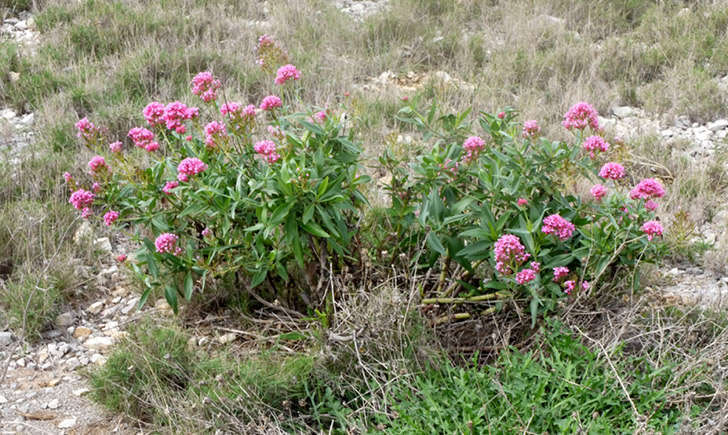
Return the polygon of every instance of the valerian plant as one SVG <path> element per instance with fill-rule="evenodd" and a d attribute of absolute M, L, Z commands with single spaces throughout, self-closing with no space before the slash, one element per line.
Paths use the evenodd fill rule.
<path fill-rule="evenodd" d="M 601 135 L 596 111 L 586 103 L 578 103 L 564 116 L 563 126 L 574 133 L 575 142 L 552 141 L 543 137 L 537 121 L 515 122 L 517 113 L 511 108 L 497 114 L 481 113 L 476 126 L 468 119 L 469 111 L 456 114 L 441 114 L 434 103 L 427 111 L 418 111 L 415 100 L 399 111 L 398 119 L 420 129 L 428 150 L 410 162 L 396 162 L 387 154 L 383 160 L 393 175 L 389 189 L 392 205 L 391 216 L 413 224 L 425 247 L 413 262 L 422 267 L 440 267 L 440 279 L 434 291 L 435 298 L 425 299 L 426 303 L 471 302 L 508 298 L 528 298 L 533 322 L 538 314 L 553 309 L 559 299 L 577 290 L 585 291 L 606 275 L 621 267 L 633 272 L 638 263 L 657 260 L 663 247 L 654 237 L 662 235 L 662 225 L 654 218 L 655 201 L 665 193 L 658 180 L 644 179 L 628 193 L 624 167 L 608 160 L 610 146 Z M 591 198 L 585 199 L 573 193 L 577 180 L 592 180 Z M 453 297 L 465 289 L 466 297 Z M 481 137 L 473 132 L 478 125 Z"/>
<path fill-rule="evenodd" d="M 359 174 L 361 148 L 339 122 L 338 115 L 329 110 L 295 114 L 276 94 L 265 97 L 258 107 L 232 101 L 218 102 L 223 90 L 222 83 L 209 72 L 202 72 L 192 79 L 192 92 L 202 98 L 202 110 L 177 101 L 167 104 L 152 102 L 143 111 L 147 126 L 130 129 L 128 144 L 118 141 L 106 146 L 100 129 L 84 118 L 77 125 L 79 139 L 98 154 L 89 163 L 91 188 L 87 190 L 77 185 L 70 174 L 65 174 L 72 192 L 70 201 L 86 218 L 103 213 L 104 224 L 132 228 L 143 246 L 128 263 L 147 286 L 139 304 L 143 304 L 153 288 L 163 288 L 167 301 L 177 311 L 180 297 L 189 300 L 212 280 L 232 281 L 234 289 L 256 289 L 254 296 L 291 305 L 315 306 L 320 300 L 322 271 L 344 261 L 356 230 L 361 208 L 366 201 L 359 188 L 369 179 Z M 302 74 L 290 63 L 279 68 L 274 82 L 282 88 L 299 80 Z M 272 38 L 264 36 L 261 52 L 270 51 Z M 295 89 L 280 89 L 284 95 L 295 96 Z M 277 57 L 266 56 L 267 69 Z"/>

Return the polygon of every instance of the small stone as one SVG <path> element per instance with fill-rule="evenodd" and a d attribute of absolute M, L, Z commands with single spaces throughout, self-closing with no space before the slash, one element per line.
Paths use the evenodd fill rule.
<path fill-rule="evenodd" d="M 101 270 L 100 273 L 102 275 L 110 275 L 116 272 L 118 272 L 119 268 L 115 265 L 113 265 L 109 267 Z"/>
<path fill-rule="evenodd" d="M 9 78 L 10 82 L 14 83 L 18 82 L 20 78 L 20 74 L 18 72 L 10 71 L 8 75 L 9 75 Z"/>
<path fill-rule="evenodd" d="M 93 244 L 94 248 L 98 249 L 106 253 L 111 253 L 112 251 L 112 246 L 110 241 L 108 237 L 103 237 L 95 240 Z"/>
<path fill-rule="evenodd" d="M 725 129 L 728 125 L 728 120 L 724 119 L 720 119 L 713 122 L 708 123 L 706 127 L 710 130 L 714 132 Z"/>
<path fill-rule="evenodd" d="M 58 428 L 61 429 L 69 429 L 73 428 L 76 424 L 76 419 L 75 417 L 71 417 L 63 420 L 58 424 Z"/>
<path fill-rule="evenodd" d="M 10 332 L 0 332 L 0 346 L 6 346 L 10 345 L 13 339 L 13 334 Z"/>
<path fill-rule="evenodd" d="M 43 350 L 44 351 L 39 352 L 38 356 L 38 360 L 39 364 L 42 364 L 48 359 L 49 355 L 47 351 Z"/>
<path fill-rule="evenodd" d="M 25 21 L 21 20 L 22 21 L 18 21 L 15 25 L 16 28 L 20 30 L 26 30 L 27 28 L 27 24 Z"/>
<path fill-rule="evenodd" d="M 222 344 L 227 344 L 232 342 L 237 338 L 236 334 L 232 333 L 227 333 L 223 335 L 219 337 L 218 336 L 218 341 Z"/>
<path fill-rule="evenodd" d="M 73 337 L 78 339 L 79 338 L 87 337 L 87 336 L 91 335 L 92 331 L 91 329 L 83 326 L 78 326 L 75 330 L 73 334 Z"/>
<path fill-rule="evenodd" d="M 65 312 L 61 314 L 56 317 L 56 324 L 58 327 L 65 328 L 73 324 L 74 320 L 74 313 L 69 311 L 70 312 Z"/>
<path fill-rule="evenodd" d="M 625 118 L 636 115 L 635 114 L 635 109 L 631 107 L 627 106 L 617 106 L 612 109 L 612 111 L 616 117 L 621 118 Z"/>
<path fill-rule="evenodd" d="M 97 301 L 86 308 L 86 311 L 92 314 L 96 314 L 100 313 L 104 306 L 104 302 L 102 301 Z"/>
<path fill-rule="evenodd" d="M 84 346 L 90 349 L 97 350 L 104 350 L 108 348 L 113 345 L 113 339 L 109 337 L 101 336 L 96 337 L 92 337 L 87 340 L 84 344 Z"/>
<path fill-rule="evenodd" d="M 117 297 L 124 297 L 128 295 L 129 294 L 129 290 L 127 288 L 123 287 L 119 287 L 112 292 L 112 296 Z"/>
<path fill-rule="evenodd" d="M 4 109 L 0 110 L 0 117 L 1 117 L 9 121 L 10 120 L 16 117 L 16 113 L 14 110 L 7 108 L 9 109 Z"/>
<path fill-rule="evenodd" d="M 198 341 L 198 346 L 202 346 L 206 345 L 210 341 L 209 337 L 205 336 L 202 336 Z"/>
<path fill-rule="evenodd" d="M 53 410 L 57 409 L 60 405 L 59 401 L 58 399 L 54 399 L 47 403 L 47 408 Z"/>
<path fill-rule="evenodd" d="M 86 388 L 79 388 L 81 389 L 74 390 L 73 389 L 72 394 L 79 397 L 90 392 L 90 390 Z"/>
<path fill-rule="evenodd" d="M 135 297 L 130 300 L 125 307 L 121 310 L 123 314 L 127 314 L 136 308 L 140 299 L 139 297 Z"/>
<path fill-rule="evenodd" d="M 91 362 L 97 365 L 102 365 L 106 362 L 106 358 L 103 355 L 99 354 L 95 354 L 90 357 Z"/>
<path fill-rule="evenodd" d="M 78 366 L 79 368 L 80 363 L 79 359 L 75 357 L 71 357 L 73 358 L 69 358 L 66 362 L 66 367 L 70 370 L 75 370 Z"/>
<path fill-rule="evenodd" d="M 0 405 L 2 404 L 6 404 L 8 401 L 5 396 L 1 395 L 0 396 Z"/>
<path fill-rule="evenodd" d="M 85 356 L 83 356 L 79 358 L 79 361 L 82 366 L 85 366 L 89 364 L 89 358 Z"/>
<path fill-rule="evenodd" d="M 21 358 L 17 360 L 16 363 L 19 367 L 25 367 L 26 363 L 24 359 L 25 358 Z"/>
<path fill-rule="evenodd" d="M 116 297 L 114 298 L 113 298 L 111 302 L 114 304 L 118 304 L 121 300 L 121 297 Z"/>

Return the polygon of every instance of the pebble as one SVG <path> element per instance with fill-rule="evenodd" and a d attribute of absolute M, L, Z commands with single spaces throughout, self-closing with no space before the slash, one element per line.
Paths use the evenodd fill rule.
<path fill-rule="evenodd" d="M 100 313 L 104 306 L 104 302 L 102 301 L 97 301 L 86 308 L 86 311 L 92 314 L 96 314 Z"/>
<path fill-rule="evenodd" d="M 83 326 L 79 326 L 74 330 L 73 335 L 74 338 L 81 338 L 86 337 L 92 334 L 92 330 L 89 328 Z"/>
<path fill-rule="evenodd" d="M 108 348 L 113 345 L 113 339 L 103 336 L 98 336 L 96 337 L 92 337 L 87 340 L 84 344 L 87 348 L 94 350 L 104 350 Z"/>
<path fill-rule="evenodd" d="M 53 399 L 47 404 L 47 408 L 53 410 L 59 408 L 60 404 L 58 399 Z"/>
<path fill-rule="evenodd" d="M 106 361 L 106 359 L 103 355 L 99 354 L 93 354 L 90 359 L 92 363 L 99 365 L 103 365 Z"/>
<path fill-rule="evenodd" d="M 237 337 L 237 335 L 233 333 L 228 333 L 221 335 L 218 339 L 219 343 L 223 344 L 227 344 L 233 342 Z"/>
<path fill-rule="evenodd" d="M 61 429 L 69 429 L 73 428 L 76 424 L 76 418 L 74 417 L 70 417 L 72 418 L 67 418 L 58 423 L 58 428 Z"/>
<path fill-rule="evenodd" d="M 102 238 L 95 239 L 93 244 L 94 248 L 98 249 L 106 253 L 111 253 L 112 251 L 112 246 L 110 241 L 108 237 L 102 237 Z"/>
<path fill-rule="evenodd" d="M 6 346 L 10 345 L 13 339 L 13 334 L 10 332 L 0 332 L 0 346 Z"/>

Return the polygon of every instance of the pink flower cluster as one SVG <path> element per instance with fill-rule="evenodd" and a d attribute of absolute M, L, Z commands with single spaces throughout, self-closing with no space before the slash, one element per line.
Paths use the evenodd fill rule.
<path fill-rule="evenodd" d="M 278 108 L 282 107 L 282 102 L 280 98 L 274 95 L 270 95 L 263 98 L 259 107 L 263 110 L 268 111 Z"/>
<path fill-rule="evenodd" d="M 647 199 L 660 198 L 665 195 L 665 191 L 661 184 L 656 180 L 652 178 L 647 178 L 639 182 L 630 192 L 630 199 Z"/>
<path fill-rule="evenodd" d="M 589 152 L 590 158 L 594 159 L 596 156 L 595 152 L 604 152 L 608 151 L 610 145 L 603 138 L 599 136 L 594 135 L 587 138 L 582 145 L 583 149 Z"/>
<path fill-rule="evenodd" d="M 325 109 L 314 114 L 314 118 L 318 121 L 320 122 L 324 122 L 327 119 L 328 115 Z"/>
<path fill-rule="evenodd" d="M 441 171 L 451 176 L 456 176 L 460 166 L 460 162 L 452 160 L 448 158 L 443 163 L 439 165 Z"/>
<path fill-rule="evenodd" d="M 534 280 L 536 276 L 536 271 L 527 268 L 522 270 L 516 274 L 516 280 L 519 284 L 523 285 L 529 282 Z"/>
<path fill-rule="evenodd" d="M 154 133 L 147 129 L 142 127 L 135 127 L 130 130 L 128 134 L 136 147 L 142 148 L 149 152 L 155 151 L 160 148 L 158 142 L 154 141 Z"/>
<path fill-rule="evenodd" d="M 463 158 L 463 162 L 469 162 L 477 158 L 478 154 L 484 149 L 485 141 L 481 138 L 477 136 L 471 136 L 466 139 L 463 144 L 463 147 L 467 154 Z"/>
<path fill-rule="evenodd" d="M 521 243 L 519 238 L 514 235 L 507 234 L 500 237 L 494 244 L 494 250 L 496 265 L 496 270 L 502 274 L 507 275 L 512 273 L 515 268 L 527 260 L 531 255 L 525 252 L 525 248 Z"/>
<path fill-rule="evenodd" d="M 163 118 L 165 111 L 165 106 L 158 102 L 152 102 L 147 105 L 143 111 L 143 115 L 150 126 L 155 127 L 153 126 L 164 124 L 164 120 Z"/>
<path fill-rule="evenodd" d="M 607 193 L 607 188 L 601 184 L 595 184 L 590 190 L 590 192 L 594 198 L 598 201 L 602 201 L 601 200 Z"/>
<path fill-rule="evenodd" d="M 178 236 L 172 233 L 162 233 L 156 238 L 155 243 L 156 251 L 159 253 L 169 253 L 175 255 L 179 255 L 182 251 L 181 247 L 176 246 L 178 240 Z"/>
<path fill-rule="evenodd" d="M 663 228 L 659 221 L 652 220 L 646 222 L 642 225 L 641 229 L 647 236 L 650 242 L 656 236 L 663 236 Z"/>
<path fill-rule="evenodd" d="M 110 226 L 118 219 L 119 215 L 120 214 L 116 211 L 110 210 L 103 217 L 103 218 L 105 225 Z"/>
<path fill-rule="evenodd" d="M 289 80 L 300 80 L 300 73 L 293 64 L 287 64 L 280 67 L 277 71 L 277 75 L 275 80 L 275 84 L 282 85 Z"/>
<path fill-rule="evenodd" d="M 568 275 L 570 271 L 569 271 L 568 267 L 563 267 L 559 266 L 561 267 L 554 267 L 553 272 L 554 276 L 553 280 L 554 282 L 558 282 Z"/>
<path fill-rule="evenodd" d="M 66 183 L 68 184 L 72 182 L 73 180 L 73 179 L 72 175 L 68 172 L 64 172 L 63 177 Z"/>
<path fill-rule="evenodd" d="M 208 103 L 215 100 L 217 97 L 216 91 L 222 86 L 220 80 L 214 78 L 211 72 L 205 71 L 197 74 L 192 81 L 192 90 L 193 94 L 198 95 L 204 102 Z"/>
<path fill-rule="evenodd" d="M 564 121 L 562 121 L 562 125 L 569 130 L 574 129 L 584 130 L 588 125 L 593 130 L 599 130 L 598 115 L 597 111 L 589 104 L 585 102 L 579 102 L 571 107 L 564 116 Z"/>
<path fill-rule="evenodd" d="M 522 136 L 525 138 L 530 138 L 532 139 L 537 137 L 541 129 L 536 120 L 528 120 L 524 122 L 524 126 L 522 132 Z"/>
<path fill-rule="evenodd" d="M 100 171 L 108 170 L 108 167 L 105 161 L 104 157 L 97 155 L 92 157 L 88 164 L 90 171 L 94 174 Z"/>
<path fill-rule="evenodd" d="M 165 122 L 166 127 L 170 130 L 175 130 L 178 134 L 183 134 L 186 132 L 186 128 L 182 122 L 188 120 L 196 118 L 199 114 L 199 109 L 195 107 L 188 107 L 183 102 L 176 101 L 168 104 L 165 108 L 161 119 Z"/>
<path fill-rule="evenodd" d="M 99 133 L 99 129 L 90 121 L 85 117 L 76 122 L 75 126 L 78 131 L 76 136 L 83 139 L 87 142 L 90 142 L 96 139 L 96 138 Z"/>
<path fill-rule="evenodd" d="M 179 164 L 177 168 L 178 172 L 178 176 L 177 177 L 179 181 L 184 182 L 188 181 L 190 176 L 196 175 L 206 170 L 208 166 L 203 162 L 200 159 L 192 157 L 183 159 Z"/>
<path fill-rule="evenodd" d="M 123 147 L 123 145 L 121 141 L 116 141 L 110 144 L 109 143 L 109 147 L 110 151 L 117 153 L 121 152 Z"/>
<path fill-rule="evenodd" d="M 546 234 L 554 234 L 562 241 L 569 239 L 572 235 L 575 229 L 574 225 L 570 222 L 557 214 L 553 214 L 543 219 L 542 232 Z"/>
<path fill-rule="evenodd" d="M 169 195 L 171 194 L 173 189 L 179 186 L 179 182 L 177 181 L 168 181 L 164 186 L 162 189 L 163 193 Z"/>
<path fill-rule="evenodd" d="M 257 56 L 256 63 L 262 67 L 266 71 L 271 70 L 276 65 L 280 65 L 287 62 L 287 55 L 283 49 L 281 49 L 272 37 L 268 35 L 261 35 L 258 40 L 258 44 L 256 48 L 256 52 Z"/>
<path fill-rule="evenodd" d="M 221 142 L 227 139 L 227 134 L 226 130 L 225 125 L 217 121 L 212 121 L 205 126 L 206 139 L 205 143 L 208 148 L 214 148 Z"/>
<path fill-rule="evenodd" d="M 94 182 L 92 185 L 92 189 L 94 193 L 98 193 L 102 190 L 101 186 L 98 182 Z"/>
<path fill-rule="evenodd" d="M 276 162 L 281 156 L 276 152 L 276 146 L 274 142 L 269 140 L 258 141 L 254 146 L 255 152 L 262 156 L 268 163 L 272 164 Z"/>
<path fill-rule="evenodd" d="M 281 140 L 285 138 L 285 136 L 280 127 L 268 125 L 267 128 L 268 133 L 275 138 Z"/>
<path fill-rule="evenodd" d="M 528 200 L 524 198 L 519 198 L 517 201 L 518 206 L 524 206 L 528 204 Z"/>
<path fill-rule="evenodd" d="M 96 196 L 91 192 L 82 189 L 78 189 L 70 195 L 69 201 L 77 210 L 81 210 L 90 206 Z"/>
<path fill-rule="evenodd" d="M 608 162 L 602 166 L 599 172 L 599 176 L 606 179 L 618 180 L 625 176 L 625 170 L 623 166 L 615 162 Z"/>

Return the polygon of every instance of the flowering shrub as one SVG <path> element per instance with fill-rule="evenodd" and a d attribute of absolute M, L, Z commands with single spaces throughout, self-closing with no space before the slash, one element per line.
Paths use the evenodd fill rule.
<path fill-rule="evenodd" d="M 312 122 L 312 113 L 291 113 L 278 96 L 266 96 L 259 108 L 230 101 L 217 105 L 223 84 L 209 72 L 202 72 L 192 79 L 192 92 L 200 97 L 203 108 L 192 107 L 178 101 L 167 104 L 152 101 L 142 112 L 147 125 L 132 128 L 127 135 L 134 147 L 124 147 L 120 140 L 105 146 L 95 126 L 87 120 L 78 121 L 79 136 L 89 148 L 100 154 L 89 162 L 91 181 L 98 183 L 98 193 L 77 188 L 71 174 L 65 176 L 73 192 L 68 201 L 88 218 L 95 208 L 102 212 L 104 224 L 114 227 L 131 224 L 143 243 L 142 249 L 128 263 L 148 286 L 141 303 L 145 301 L 151 289 L 161 286 L 170 305 L 177 310 L 179 295 L 188 300 L 212 280 L 234 282 L 237 288 L 262 288 L 260 297 L 295 305 L 320 303 L 323 291 L 318 280 L 324 270 L 342 265 L 356 229 L 360 206 L 366 202 L 358 188 L 368 179 L 358 174 L 360 149 L 344 131 L 335 112 L 316 122 Z M 281 80 L 297 80 L 300 74 L 291 64 L 278 71 Z M 268 45 L 261 55 L 267 66 L 275 57 Z"/>
<path fill-rule="evenodd" d="M 643 180 L 629 192 L 626 170 L 618 162 L 609 162 L 609 144 L 601 137 L 596 110 L 586 103 L 578 103 L 565 114 L 563 126 L 575 135 L 575 141 L 567 143 L 548 140 L 540 134 L 537 122 L 531 120 L 520 126 L 515 120 L 516 113 L 510 109 L 495 115 L 483 112 L 478 120 L 481 132 L 476 132 L 468 118 L 468 112 L 438 115 L 435 105 L 423 114 L 412 103 L 400 110 L 399 119 L 419 128 L 430 148 L 406 163 L 409 169 L 389 163 L 388 168 L 394 175 L 389 188 L 392 204 L 391 215 L 411 225 L 424 242 L 425 251 L 414 260 L 424 267 L 441 267 L 440 281 L 435 291 L 437 298 L 450 298 L 463 288 L 472 294 L 488 293 L 497 290 L 519 298 L 528 297 L 533 318 L 540 312 L 551 309 L 559 298 L 592 288 L 594 283 L 622 267 L 631 271 L 639 261 L 654 261 L 660 253 L 662 228 L 652 213 L 656 205 L 646 203 L 665 194 L 658 180 Z M 578 197 L 570 187 L 578 180 L 594 183 L 588 198 Z M 457 284 L 443 285 L 448 278 Z"/>

